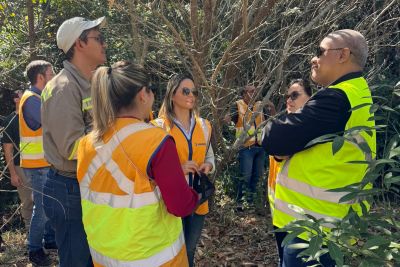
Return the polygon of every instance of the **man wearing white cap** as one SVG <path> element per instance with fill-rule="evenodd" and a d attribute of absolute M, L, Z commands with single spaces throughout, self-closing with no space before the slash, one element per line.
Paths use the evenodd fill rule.
<path fill-rule="evenodd" d="M 56 233 L 56 241 L 58 248 L 60 267 L 68 267 L 93 266 L 82 221 L 82 215 L 79 185 L 76 176 L 77 163 L 76 158 L 76 151 L 80 138 L 90 131 L 91 117 L 90 79 L 95 69 L 106 61 L 106 45 L 99 29 L 104 24 L 104 17 L 91 21 L 79 17 L 75 17 L 62 23 L 57 32 L 57 45 L 65 53 L 67 60 L 63 61 L 64 69 L 48 83 L 42 94 L 42 110 L 43 144 L 46 159 L 51 165 L 44 191 L 43 203 L 46 215 L 49 219 Z"/>

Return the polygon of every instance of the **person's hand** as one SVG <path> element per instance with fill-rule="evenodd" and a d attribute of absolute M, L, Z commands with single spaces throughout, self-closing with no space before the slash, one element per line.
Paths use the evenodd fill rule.
<path fill-rule="evenodd" d="M 189 174 L 190 172 L 194 173 L 198 172 L 199 168 L 199 167 L 196 162 L 192 161 L 188 161 L 186 162 L 181 165 L 182 167 L 182 169 L 185 175 Z"/>
<path fill-rule="evenodd" d="M 16 187 L 18 187 L 22 185 L 23 183 L 22 184 L 22 179 L 16 174 L 11 174 L 11 184 Z"/>
<path fill-rule="evenodd" d="M 204 162 L 199 168 L 199 172 L 203 172 L 203 173 L 207 174 L 212 170 L 213 166 L 212 164 L 208 162 Z"/>

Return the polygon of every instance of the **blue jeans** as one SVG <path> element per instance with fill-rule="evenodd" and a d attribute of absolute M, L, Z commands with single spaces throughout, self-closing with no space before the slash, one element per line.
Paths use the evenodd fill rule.
<path fill-rule="evenodd" d="M 44 189 L 44 193 L 50 197 L 45 196 L 43 201 L 45 213 L 49 219 L 52 226 L 55 230 L 56 241 L 58 248 L 58 252 L 60 267 L 84 267 L 93 266 L 87 240 L 82 221 L 82 211 L 79 185 L 77 179 L 66 177 L 58 174 L 53 170 L 49 170 L 48 177 Z"/>
<path fill-rule="evenodd" d="M 45 214 L 43 207 L 43 188 L 45 183 L 47 179 L 47 174 L 50 168 L 46 167 L 44 168 L 25 168 L 23 169 L 26 176 L 31 182 L 33 194 L 33 199 L 34 205 L 31 220 L 28 238 L 28 247 L 30 252 L 34 252 L 43 249 L 43 238 L 45 243 L 55 243 L 55 236 L 54 231 L 51 227 Z"/>
<path fill-rule="evenodd" d="M 302 257 L 297 258 L 297 255 L 306 249 L 299 249 L 289 248 L 290 244 L 302 243 L 306 243 L 308 242 L 299 238 L 295 238 L 289 242 L 289 244 L 285 245 L 283 248 L 283 260 L 282 267 L 303 267 L 312 266 L 318 263 L 315 261 L 308 262 L 306 263 L 302 261 Z M 329 253 L 326 253 L 320 257 L 320 261 L 323 267 L 334 267 L 335 265 L 335 261 L 330 258 Z"/>
<path fill-rule="evenodd" d="M 183 218 L 182 220 L 183 224 L 184 234 L 187 253 L 189 264 L 190 267 L 194 266 L 194 257 L 196 249 L 197 244 L 201 235 L 202 230 L 204 225 L 205 215 L 200 215 L 193 213 L 193 214 Z"/>
<path fill-rule="evenodd" d="M 282 243 L 287 234 L 287 232 L 274 232 L 276 243 L 276 245 L 278 253 L 279 258 L 278 267 L 282 267 L 283 261 L 283 250 Z M 274 230 L 278 229 L 277 227 L 273 226 Z"/>
<path fill-rule="evenodd" d="M 257 184 L 260 178 L 264 172 L 265 156 L 265 152 L 262 146 L 255 146 L 255 145 L 247 148 L 243 148 L 239 150 L 239 158 L 240 173 L 241 177 L 239 177 L 238 183 L 237 200 L 241 200 L 243 196 L 243 190 L 245 189 L 249 194 L 249 201 L 252 202 L 252 198 L 254 193 L 256 193 Z"/>

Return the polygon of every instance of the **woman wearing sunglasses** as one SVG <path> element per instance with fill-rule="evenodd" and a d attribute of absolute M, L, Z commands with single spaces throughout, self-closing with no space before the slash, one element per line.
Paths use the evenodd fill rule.
<path fill-rule="evenodd" d="M 310 85 L 307 80 L 300 79 L 296 79 L 291 81 L 285 95 L 286 105 L 286 109 L 287 113 L 293 113 L 301 109 L 310 98 L 312 94 L 312 90 Z M 276 179 L 280 167 L 280 163 L 272 156 L 270 156 L 269 159 L 268 192 L 268 196 L 270 207 L 271 213 L 273 213 L 274 207 L 274 199 Z M 283 262 L 283 250 L 281 246 L 283 240 L 287 233 L 285 232 L 276 232 L 275 235 L 279 257 L 280 264 Z"/>
<path fill-rule="evenodd" d="M 179 160 L 177 151 L 173 139 L 161 129 L 145 122 L 148 118 L 154 101 L 154 95 L 151 90 L 149 75 L 142 67 L 124 61 L 116 63 L 113 67 L 100 67 L 93 75 L 91 92 L 93 107 L 93 131 L 81 139 L 78 150 L 78 161 L 77 176 L 79 181 L 82 201 L 82 218 L 94 265 L 103 266 L 188 266 L 182 223 L 180 218 L 192 213 L 199 200 L 198 194 L 187 185 Z"/>
<path fill-rule="evenodd" d="M 165 129 L 175 140 L 181 165 L 189 186 L 193 187 L 193 182 L 194 174 L 201 172 L 207 174 L 214 170 L 215 166 L 214 154 L 210 143 L 211 131 L 210 123 L 206 120 L 199 117 L 197 102 L 198 91 L 196 90 L 193 79 L 187 75 L 178 74 L 173 76 L 168 82 L 166 94 L 159 112 L 159 118 L 153 121 L 153 123 Z M 196 210 L 193 214 L 183 218 L 183 222 L 189 265 L 193 267 L 194 256 L 197 243 L 200 237 L 204 222 L 205 216 L 208 212 L 208 202 L 204 202 Z"/>

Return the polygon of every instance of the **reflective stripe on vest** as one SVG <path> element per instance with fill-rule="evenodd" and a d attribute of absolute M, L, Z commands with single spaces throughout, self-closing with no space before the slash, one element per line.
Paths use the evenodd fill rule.
<path fill-rule="evenodd" d="M 20 141 L 19 145 L 20 151 L 20 166 L 23 168 L 40 168 L 49 166 L 48 162 L 45 160 L 44 155 L 43 144 L 42 131 L 41 127 L 36 130 L 30 129 L 25 120 L 23 113 L 23 107 L 26 101 L 30 97 L 36 97 L 40 99 L 40 95 L 37 94 L 30 90 L 26 90 L 23 95 L 20 102 L 19 111 L 19 125 Z"/>
<path fill-rule="evenodd" d="M 285 161 L 277 177 L 275 192 L 273 220 L 273 224 L 278 227 L 283 227 L 295 219 L 306 219 L 304 213 L 309 214 L 318 219 L 324 218 L 333 221 L 343 218 L 347 213 L 350 207 L 361 215 L 360 199 L 338 203 L 341 198 L 350 192 L 328 192 L 328 190 L 342 187 L 352 184 L 361 182 L 367 169 L 367 164 L 353 164 L 349 161 L 356 161 L 371 160 L 373 154 L 363 153 L 356 143 L 367 143 L 374 154 L 376 146 L 375 132 L 372 137 L 364 133 L 356 133 L 351 136 L 352 141 L 345 141 L 341 149 L 333 156 L 332 151 L 332 142 L 318 144 L 295 154 L 289 159 Z M 368 86 L 363 78 L 357 78 L 337 84 L 333 87 L 343 90 L 346 94 L 352 107 L 365 103 L 372 103 L 371 96 Z M 367 119 L 373 114 L 369 114 L 369 106 L 351 111 L 351 115 L 346 125 L 345 130 L 358 126 L 374 127 L 374 122 Z M 328 231 L 333 225 L 327 223 L 324 230 Z M 307 234 L 301 234 L 299 238 L 308 239 Z M 371 188 L 370 184 L 365 188 Z M 364 202 L 368 209 L 368 203 Z"/>
<path fill-rule="evenodd" d="M 179 252 L 185 247 L 181 219 L 169 214 L 163 201 L 158 187 L 153 185 L 148 176 L 146 167 L 155 153 L 167 136 L 165 132 L 148 124 L 131 119 L 117 119 L 115 129 L 109 130 L 106 135 L 111 137 L 95 144 L 91 142 L 91 135 L 84 137 L 79 144 L 78 153 L 78 178 L 81 188 L 83 221 L 89 245 L 94 261 L 104 266 L 158 266 L 173 260 L 178 257 Z M 113 192 L 110 188 L 104 187 L 101 183 L 105 179 L 112 179 L 116 184 L 120 193 Z M 131 162 L 128 167 L 132 172 L 128 178 L 124 172 L 128 166 L 117 165 L 126 162 L 127 159 Z M 141 150 L 132 149 L 129 145 L 136 147 L 141 146 Z M 89 161 L 85 161 L 85 156 L 91 157 Z M 95 185 L 95 181 L 99 181 L 100 185 Z M 101 188 L 96 191 L 92 188 Z M 122 143 L 128 147 L 122 147 Z M 137 162 L 138 158 L 142 162 Z M 106 171 L 108 176 L 104 176 Z"/>
<path fill-rule="evenodd" d="M 102 265 L 109 267 L 129 267 L 156 266 L 160 266 L 174 258 L 177 254 L 173 252 L 179 252 L 185 244 L 183 231 L 177 240 L 173 243 L 171 247 L 169 247 L 158 253 L 148 258 L 134 261 L 123 261 L 106 257 L 92 248 L 90 248 L 90 252 L 93 259 L 96 262 L 102 263 Z"/>
<path fill-rule="evenodd" d="M 82 100 L 82 111 L 91 110 L 92 108 L 92 104 L 91 97 L 89 97 Z"/>
<path fill-rule="evenodd" d="M 236 135 L 235 133 L 236 138 L 239 138 L 244 130 L 244 125 L 249 123 L 253 114 L 258 109 L 262 102 L 259 101 L 255 103 L 252 110 L 249 109 L 247 104 L 242 100 L 236 101 L 238 112 L 238 120 L 236 124 Z M 244 147 L 252 146 L 256 141 L 255 134 L 257 135 L 257 143 L 261 146 L 262 136 L 262 128 L 257 129 L 257 134 L 255 129 L 259 126 L 264 119 L 264 115 L 261 109 L 256 116 L 254 122 L 247 130 L 247 137 L 251 137 L 245 139 Z"/>
<path fill-rule="evenodd" d="M 195 116 L 196 123 L 191 133 L 191 145 L 185 135 L 179 127 L 175 125 L 171 129 L 170 125 L 171 125 L 168 119 L 164 117 L 157 118 L 156 120 L 152 121 L 153 124 L 160 127 L 164 129 L 174 138 L 176 145 L 181 165 L 182 164 L 189 160 L 195 161 L 199 166 L 204 162 L 206 154 L 210 144 L 211 134 L 212 129 L 208 121 L 202 118 Z M 203 215 L 207 214 L 209 211 L 208 201 L 206 201 L 197 208 L 195 212 L 196 214 Z M 187 182 L 189 180 L 188 175 L 186 175 Z M 188 157 L 191 152 L 191 158 Z M 190 152 L 190 145 L 192 150 Z"/>

